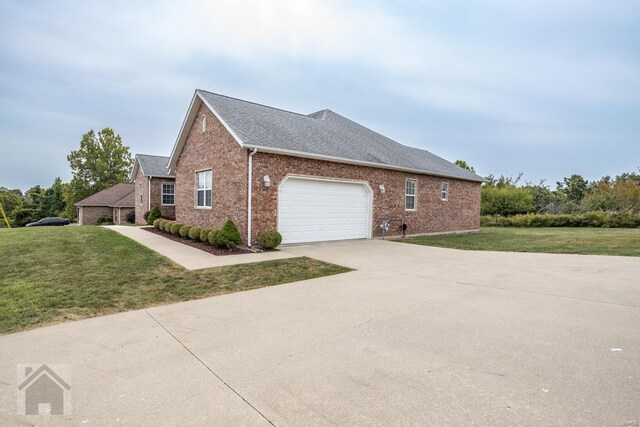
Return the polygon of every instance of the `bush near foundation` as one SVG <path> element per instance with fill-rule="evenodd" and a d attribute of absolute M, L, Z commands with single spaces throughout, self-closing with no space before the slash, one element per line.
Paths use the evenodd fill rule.
<path fill-rule="evenodd" d="M 222 228 L 216 236 L 214 245 L 221 248 L 226 248 L 230 249 L 237 245 L 239 245 L 242 243 L 242 239 L 235 223 L 231 220 L 227 220 Z"/>
<path fill-rule="evenodd" d="M 180 223 L 176 222 L 171 225 L 170 230 L 171 234 L 176 235 L 178 235 L 181 228 L 181 227 L 185 225 L 185 224 Z"/>
<path fill-rule="evenodd" d="M 258 243 L 262 248 L 267 249 L 273 249 L 280 245 L 282 241 L 282 237 L 280 233 L 276 230 L 271 230 L 260 233 L 258 237 Z"/>
<path fill-rule="evenodd" d="M 203 242 L 208 242 L 208 237 L 209 233 L 213 230 L 210 228 L 203 228 L 200 233 L 199 240 Z"/>
<path fill-rule="evenodd" d="M 221 230 L 219 229 L 212 229 L 208 235 L 208 242 L 212 245 L 216 247 L 221 247 L 217 239 L 219 235 Z"/>
<path fill-rule="evenodd" d="M 199 241 L 199 237 L 202 230 L 202 228 L 200 227 L 196 227 L 194 226 L 189 230 L 188 237 L 193 240 L 195 241 Z"/>
<path fill-rule="evenodd" d="M 160 225 L 163 220 L 161 218 L 157 218 L 159 219 L 154 220 L 152 225 L 153 225 L 154 228 L 159 229 L 160 227 Z"/>
<path fill-rule="evenodd" d="M 171 227 L 174 223 L 175 225 L 175 221 L 167 221 L 164 226 L 164 231 L 168 233 L 172 232 L 171 231 Z"/>
<path fill-rule="evenodd" d="M 161 217 L 161 211 L 159 207 L 157 206 L 153 206 L 149 212 L 149 213 L 146 219 L 148 225 L 151 225 L 157 219 Z"/>
<path fill-rule="evenodd" d="M 188 238 L 189 236 L 189 232 L 192 227 L 193 226 L 187 225 L 183 225 L 179 230 L 179 235 L 184 238 Z"/>

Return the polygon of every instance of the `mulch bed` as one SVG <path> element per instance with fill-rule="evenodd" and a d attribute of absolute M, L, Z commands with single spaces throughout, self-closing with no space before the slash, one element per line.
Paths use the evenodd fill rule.
<path fill-rule="evenodd" d="M 217 248 L 207 243 L 194 241 L 189 238 L 185 238 L 161 231 L 153 227 L 144 227 L 142 229 L 169 239 L 175 241 L 185 244 L 218 256 L 246 254 L 255 252 L 249 250 L 236 247 L 229 249 L 223 249 Z"/>

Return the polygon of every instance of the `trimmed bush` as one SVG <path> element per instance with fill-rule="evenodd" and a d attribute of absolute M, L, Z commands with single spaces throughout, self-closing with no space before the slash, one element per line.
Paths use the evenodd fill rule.
<path fill-rule="evenodd" d="M 164 231 L 164 227 L 167 221 L 166 219 L 160 219 L 158 223 L 158 229 Z"/>
<path fill-rule="evenodd" d="M 148 225 L 151 225 L 157 219 L 161 217 L 161 212 L 159 207 L 157 206 L 153 206 L 149 212 L 149 213 L 146 219 Z"/>
<path fill-rule="evenodd" d="M 208 242 L 208 236 L 212 229 L 208 228 L 203 228 L 200 233 L 199 238 L 200 241 L 204 242 Z"/>
<path fill-rule="evenodd" d="M 222 247 L 224 246 L 220 246 L 220 242 L 218 240 L 221 230 L 219 229 L 214 229 L 209 232 L 208 237 L 208 242 L 212 245 L 218 247 Z"/>
<path fill-rule="evenodd" d="M 183 225 L 179 230 L 179 235 L 184 238 L 188 238 L 189 236 L 189 232 L 192 227 L 193 226 L 187 225 Z"/>
<path fill-rule="evenodd" d="M 97 220 L 97 225 L 107 224 L 111 224 L 113 222 L 112 217 L 103 214 L 102 216 L 101 214 Z"/>
<path fill-rule="evenodd" d="M 280 245 L 282 241 L 282 237 L 280 233 L 276 230 L 271 230 L 260 233 L 258 237 L 258 243 L 262 248 L 267 249 L 273 249 Z"/>
<path fill-rule="evenodd" d="M 176 235 L 178 235 L 181 227 L 185 225 L 184 224 L 176 222 L 175 222 L 171 225 L 170 230 L 171 234 Z"/>
<path fill-rule="evenodd" d="M 159 218 L 155 220 L 154 219 L 152 226 L 153 224 L 153 227 L 157 229 L 160 228 L 160 223 L 162 220 L 163 219 Z"/>
<path fill-rule="evenodd" d="M 164 231 L 169 233 L 171 232 L 171 228 L 174 223 L 175 225 L 175 221 L 168 221 L 165 223 L 164 230 Z"/>
<path fill-rule="evenodd" d="M 227 220 L 222 228 L 216 237 L 216 241 L 215 246 L 223 248 L 221 247 L 231 248 L 242 243 L 242 239 L 238 230 L 236 226 L 232 220 Z"/>
<path fill-rule="evenodd" d="M 196 227 L 194 226 L 189 230 L 188 237 L 193 240 L 195 241 L 199 241 L 200 233 L 202 230 L 202 228 L 200 227 Z"/>
<path fill-rule="evenodd" d="M 143 218 L 147 223 L 148 225 L 148 219 L 150 212 L 151 211 L 147 211 L 143 214 Z"/>
<path fill-rule="evenodd" d="M 593 211 L 580 214 L 550 214 L 546 213 L 536 214 L 516 215 L 507 217 L 497 216 L 483 216 L 481 219 L 481 226 L 520 227 L 590 227 L 613 228 L 636 228 L 640 227 L 640 214 L 633 214 L 629 212 L 617 213 L 609 213 L 601 211 Z"/>

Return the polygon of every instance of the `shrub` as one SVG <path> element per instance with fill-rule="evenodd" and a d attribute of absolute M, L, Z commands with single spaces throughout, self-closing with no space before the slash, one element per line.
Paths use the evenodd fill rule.
<path fill-rule="evenodd" d="M 129 211 L 126 216 L 126 220 L 127 222 L 132 224 L 135 223 L 135 211 Z"/>
<path fill-rule="evenodd" d="M 113 222 L 112 217 L 104 214 L 98 218 L 97 223 L 99 225 L 106 224 L 110 224 Z"/>
<path fill-rule="evenodd" d="M 171 231 L 171 227 L 174 223 L 175 225 L 175 221 L 168 221 L 165 223 L 164 230 L 164 231 L 170 233 Z"/>
<path fill-rule="evenodd" d="M 202 228 L 201 227 L 197 227 L 193 226 L 189 231 L 189 235 L 188 233 L 189 238 L 195 241 L 199 241 L 200 233 L 202 230 Z"/>
<path fill-rule="evenodd" d="M 171 225 L 170 230 L 171 234 L 176 235 L 179 233 L 180 229 L 184 224 L 176 222 L 175 222 Z"/>
<path fill-rule="evenodd" d="M 164 228 L 167 221 L 166 219 L 160 219 L 159 223 L 157 228 L 160 230 L 164 231 Z"/>
<path fill-rule="evenodd" d="M 221 230 L 219 229 L 214 229 L 209 232 L 208 237 L 208 241 L 211 245 L 222 248 L 221 244 L 218 240 Z"/>
<path fill-rule="evenodd" d="M 183 225 L 179 230 L 179 235 L 184 238 L 188 238 L 189 236 L 189 232 L 192 227 L 193 226 L 187 225 Z"/>
<path fill-rule="evenodd" d="M 620 228 L 633 228 L 640 227 L 640 214 L 633 214 L 629 212 L 617 213 L 609 213 L 601 211 L 592 211 L 581 214 L 547 214 L 549 213 L 536 214 L 516 215 L 507 217 L 495 216 L 483 216 L 481 219 L 481 226 L 524 227 L 587 227 Z"/>
<path fill-rule="evenodd" d="M 242 243 L 242 239 L 238 230 L 236 226 L 232 220 L 227 220 L 222 228 L 216 237 L 216 246 L 221 247 L 231 248 Z"/>
<path fill-rule="evenodd" d="M 160 218 L 159 218 L 155 220 L 154 220 L 152 225 L 153 225 L 154 228 L 159 229 L 160 227 L 160 223 L 164 220 Z"/>
<path fill-rule="evenodd" d="M 159 207 L 157 206 L 153 206 L 148 215 L 146 219 L 148 225 L 153 224 L 153 222 L 157 219 L 161 217 L 161 212 Z"/>
<path fill-rule="evenodd" d="M 208 240 L 208 236 L 212 229 L 208 228 L 203 228 L 200 233 L 199 238 L 199 240 L 203 242 L 207 242 Z"/>
<path fill-rule="evenodd" d="M 261 247 L 265 249 L 273 249 L 280 245 L 282 241 L 282 236 L 278 231 L 274 230 L 269 230 L 271 231 L 266 231 L 259 234 L 258 238 L 258 242 Z"/>
<path fill-rule="evenodd" d="M 150 211 L 146 211 L 143 215 L 143 219 L 148 222 L 148 218 L 150 214 Z"/>

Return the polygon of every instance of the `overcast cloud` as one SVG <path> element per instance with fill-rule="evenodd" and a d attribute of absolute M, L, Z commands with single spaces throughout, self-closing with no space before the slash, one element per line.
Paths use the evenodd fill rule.
<path fill-rule="evenodd" d="M 546 179 L 551 184 L 575 172 L 593 180 L 605 175 L 637 170 L 640 165 L 640 2 L 498 0 L 399 2 L 286 0 L 282 1 L 225 0 L 221 1 L 150 2 L 32 1 L 0 2 L 0 186 L 26 188 L 36 184 L 49 185 L 57 175 L 70 180 L 66 155 L 78 146 L 83 133 L 93 128 L 114 127 L 134 153 L 169 155 L 195 87 L 304 113 L 329 108 L 405 144 L 425 148 L 450 160 L 465 159 L 481 174 L 514 175 L 522 171 L 526 180 Z"/>

